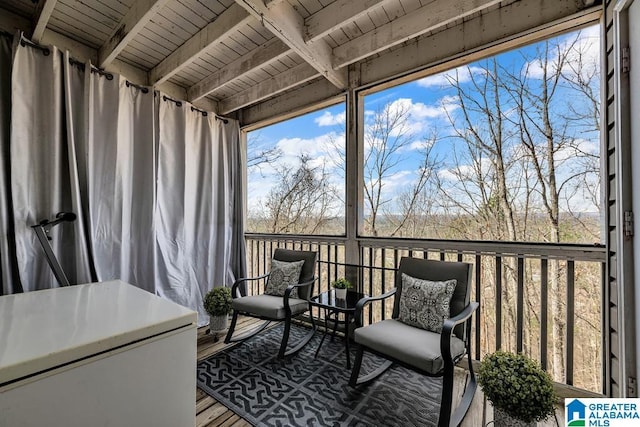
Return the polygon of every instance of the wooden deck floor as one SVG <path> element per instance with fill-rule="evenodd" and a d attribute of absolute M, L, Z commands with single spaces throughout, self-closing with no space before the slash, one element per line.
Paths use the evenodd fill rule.
<path fill-rule="evenodd" d="M 251 424 L 198 388 L 196 394 L 196 427 L 240 427 L 251 426 Z M 482 392 L 479 388 L 473 400 L 472 405 L 463 422 L 461 427 L 484 427 L 493 417 L 493 411 L 490 404 L 485 399 Z M 207 327 L 198 329 L 197 350 L 197 359 L 202 360 L 226 347 L 222 338 L 216 343 L 213 337 L 205 333 Z M 250 328 L 257 322 L 253 319 L 249 318 L 241 318 L 238 322 L 239 328 Z M 455 390 L 463 390 L 462 384 L 465 379 L 465 371 L 460 369 L 456 378 L 457 382 Z M 564 409 L 559 407 L 556 415 L 558 419 L 559 425 L 564 425 Z M 539 423 L 537 427 L 549 427 L 556 426 L 556 421 L 552 418 L 543 423 Z"/>

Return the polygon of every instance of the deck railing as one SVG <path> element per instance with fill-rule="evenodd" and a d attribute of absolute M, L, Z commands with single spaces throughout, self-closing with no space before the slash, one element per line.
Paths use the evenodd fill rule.
<path fill-rule="evenodd" d="M 370 238 L 358 238 L 359 251 L 357 267 L 345 259 L 346 239 L 338 237 L 246 234 L 248 275 L 255 276 L 268 271 L 270 256 L 277 247 L 318 251 L 318 257 L 316 293 L 329 289 L 331 281 L 339 277 L 346 277 L 353 281 L 359 290 L 370 295 L 379 295 L 394 287 L 396 268 L 402 256 L 469 262 L 473 264 L 473 279 L 472 300 L 480 302 L 480 310 L 475 319 L 472 335 L 475 358 L 479 360 L 486 354 L 498 349 L 525 353 L 537 359 L 552 375 L 556 381 L 594 392 L 603 393 L 603 293 L 605 258 L 605 247 L 598 245 L 458 241 Z M 366 318 L 369 322 L 390 317 L 393 305 L 393 300 L 373 305 Z"/>

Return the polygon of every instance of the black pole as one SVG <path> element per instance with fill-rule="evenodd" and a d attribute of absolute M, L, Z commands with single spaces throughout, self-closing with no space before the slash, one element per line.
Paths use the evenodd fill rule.
<path fill-rule="evenodd" d="M 54 253 L 50 243 L 50 238 L 48 234 L 49 230 L 54 226 L 62 222 L 68 221 L 71 222 L 76 219 L 76 215 L 71 212 L 61 212 L 56 215 L 56 220 L 50 221 L 47 219 L 43 220 L 38 224 L 31 226 L 39 240 L 45 253 L 46 259 L 54 274 L 60 286 L 70 286 L 69 281 Z"/>

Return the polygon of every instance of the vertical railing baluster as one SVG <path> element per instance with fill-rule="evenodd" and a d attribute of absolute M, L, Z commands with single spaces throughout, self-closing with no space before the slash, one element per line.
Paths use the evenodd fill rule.
<path fill-rule="evenodd" d="M 480 309 L 474 314 L 475 318 L 475 342 L 476 360 L 481 360 L 481 321 L 480 314 L 482 309 L 481 292 L 481 276 L 482 272 L 481 267 L 481 257 L 478 253 L 475 257 L 475 301 L 480 304 Z"/>
<path fill-rule="evenodd" d="M 496 285 L 496 350 L 500 350 L 502 345 L 502 259 L 500 255 L 496 255 L 495 269 Z"/>
<path fill-rule="evenodd" d="M 327 264 L 327 289 L 330 290 L 331 286 L 331 282 L 332 266 L 331 264 Z M 332 246 L 329 244 L 326 245 L 327 249 L 327 261 L 331 261 Z"/>
<path fill-rule="evenodd" d="M 520 353 L 523 351 L 524 318 L 524 259 L 522 256 L 518 256 L 517 261 L 517 286 L 516 328 L 516 344 L 517 352 Z"/>
<path fill-rule="evenodd" d="M 572 260 L 567 260 L 567 270 L 566 313 L 566 385 L 573 385 L 573 365 L 574 343 L 575 302 L 575 262 Z"/>
<path fill-rule="evenodd" d="M 374 296 L 373 289 L 373 273 L 374 255 L 373 248 L 369 246 L 369 267 L 370 265 L 369 272 L 369 294 L 370 296 Z M 370 305 L 369 312 L 369 324 L 373 323 L 373 310 Z"/>
<path fill-rule="evenodd" d="M 384 294 L 386 291 L 386 277 L 385 270 L 380 270 L 381 274 L 381 285 L 380 294 Z M 381 306 L 381 318 L 383 321 L 386 317 L 386 301 L 382 299 Z M 381 263 L 380 267 L 385 267 L 386 263 L 386 249 L 382 248 L 381 251 Z M 394 253 L 398 252 L 394 249 Z"/>
<path fill-rule="evenodd" d="M 346 277 L 344 271 L 340 273 L 339 274 L 337 265 L 338 261 L 338 247 L 336 243 L 334 246 L 334 260 L 336 267 L 334 273 L 334 280 L 335 280 L 339 277 Z"/>
<path fill-rule="evenodd" d="M 261 249 L 264 244 L 264 241 L 257 241 L 256 239 L 255 244 L 256 252 L 254 257 L 254 261 L 252 267 L 251 274 L 248 274 L 248 277 L 254 277 L 259 275 L 259 269 L 261 260 L 260 253 Z M 249 289 L 245 287 L 245 291 L 249 292 Z M 253 286 L 251 289 L 252 293 L 253 291 Z"/>
<path fill-rule="evenodd" d="M 544 370 L 547 370 L 548 364 L 548 259 L 544 258 L 541 261 L 541 288 L 540 303 L 541 313 L 540 348 L 540 359 L 541 365 Z"/>

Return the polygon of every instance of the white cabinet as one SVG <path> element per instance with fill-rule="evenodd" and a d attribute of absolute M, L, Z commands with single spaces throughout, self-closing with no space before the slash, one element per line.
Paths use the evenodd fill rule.
<path fill-rule="evenodd" d="M 196 313 L 178 305 L 120 281 L 110 281 L 0 297 L 0 426 L 69 426 L 145 426 L 190 427 L 195 424 Z"/>

